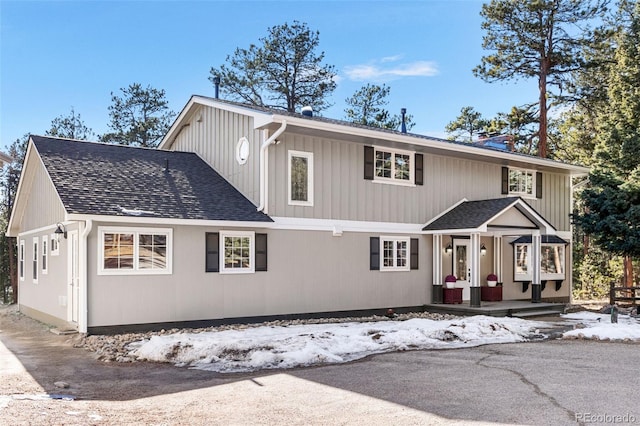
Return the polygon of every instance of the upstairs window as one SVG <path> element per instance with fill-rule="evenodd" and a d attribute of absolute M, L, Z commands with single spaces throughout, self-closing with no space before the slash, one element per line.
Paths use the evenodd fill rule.
<path fill-rule="evenodd" d="M 384 147 L 364 146 L 364 179 L 380 183 L 386 183 L 410 186 L 424 184 L 424 154 L 407 151 L 402 151 Z"/>
<path fill-rule="evenodd" d="M 413 153 L 401 151 L 394 151 L 386 149 L 375 149 L 375 173 L 374 180 L 388 181 L 392 182 L 409 183 L 413 183 Z"/>
<path fill-rule="evenodd" d="M 503 167 L 502 170 L 502 194 L 509 195 L 520 196 L 526 198 L 542 198 L 542 173 L 531 170 Z"/>
<path fill-rule="evenodd" d="M 288 200 L 290 205 L 313 206 L 313 153 L 289 150 L 288 155 Z"/>

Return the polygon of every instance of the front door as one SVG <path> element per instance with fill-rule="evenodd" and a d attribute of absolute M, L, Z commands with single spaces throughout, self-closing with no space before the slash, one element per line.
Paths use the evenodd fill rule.
<path fill-rule="evenodd" d="M 68 282 L 69 286 L 68 293 L 68 298 L 70 299 L 68 316 L 70 321 L 77 324 L 78 320 L 79 304 L 79 270 L 78 247 L 78 231 L 70 231 L 68 234 Z"/>
<path fill-rule="evenodd" d="M 470 240 L 454 240 L 453 261 L 453 266 L 454 274 L 457 279 L 456 287 L 463 288 L 463 300 L 470 300 L 470 266 L 468 261 L 471 247 Z"/>

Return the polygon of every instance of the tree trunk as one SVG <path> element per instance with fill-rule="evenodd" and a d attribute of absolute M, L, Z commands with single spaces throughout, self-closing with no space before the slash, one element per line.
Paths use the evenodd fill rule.
<path fill-rule="evenodd" d="M 543 57 L 540 64 L 539 87 L 539 133 L 538 156 L 543 158 L 547 157 L 547 101 L 546 95 L 547 77 L 550 68 L 549 59 Z"/>
<path fill-rule="evenodd" d="M 7 238 L 9 259 L 9 267 L 10 277 L 9 277 L 11 285 L 13 298 L 12 303 L 17 303 L 18 299 L 18 282 L 16 272 L 16 258 L 15 254 L 16 240 L 15 238 Z"/>
<path fill-rule="evenodd" d="M 625 256 L 623 260 L 624 266 L 624 286 L 627 287 L 633 287 L 634 276 L 632 258 L 628 256 Z"/>

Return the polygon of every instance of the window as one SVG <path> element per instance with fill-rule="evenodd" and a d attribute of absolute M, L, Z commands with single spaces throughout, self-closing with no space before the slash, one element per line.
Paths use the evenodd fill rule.
<path fill-rule="evenodd" d="M 50 252 L 51 256 L 58 256 L 59 254 L 59 244 L 58 239 L 55 234 L 51 234 L 49 239 L 50 243 Z"/>
<path fill-rule="evenodd" d="M 509 194 L 528 196 L 535 196 L 535 185 L 534 172 L 529 170 L 509 169 Z"/>
<path fill-rule="evenodd" d="M 36 283 L 38 282 L 38 259 L 40 254 L 38 250 L 38 246 L 39 238 L 34 236 L 33 241 L 33 249 L 32 260 L 33 258 L 32 267 L 32 274 L 33 282 Z"/>
<path fill-rule="evenodd" d="M 413 184 L 413 153 L 409 152 L 386 150 L 388 149 L 375 149 L 375 173 L 374 180 L 378 180 L 392 182 Z"/>
<path fill-rule="evenodd" d="M 409 251 L 410 239 L 403 237 L 381 237 L 380 240 L 381 263 L 380 268 L 382 270 L 409 270 Z"/>
<path fill-rule="evenodd" d="M 516 244 L 514 250 L 515 248 L 515 275 L 523 275 L 527 276 L 530 275 L 529 268 L 529 264 L 530 260 L 529 255 L 529 245 L 525 244 Z"/>
<path fill-rule="evenodd" d="M 25 244 L 24 240 L 20 240 L 19 249 L 19 279 L 23 281 L 25 277 Z"/>
<path fill-rule="evenodd" d="M 48 236 L 43 236 L 42 239 L 42 251 L 41 255 L 42 259 L 42 274 L 44 275 L 48 273 L 48 253 L 47 248 Z"/>
<path fill-rule="evenodd" d="M 292 151 L 288 151 L 288 158 L 289 169 L 288 174 L 288 189 L 289 205 L 313 206 L 313 154 L 308 152 Z"/>
<path fill-rule="evenodd" d="M 171 274 L 172 229 L 136 228 L 107 228 L 99 227 L 100 238 L 99 257 L 99 275 L 115 274 Z"/>
<path fill-rule="evenodd" d="M 255 272 L 255 254 L 254 250 L 255 238 L 254 232 L 244 231 L 236 231 L 232 232 L 220 232 L 221 273 L 251 273 Z"/>
<path fill-rule="evenodd" d="M 564 245 L 543 245 L 541 247 L 541 275 L 560 275 L 564 276 Z"/>
<path fill-rule="evenodd" d="M 205 249 L 206 253 L 205 262 L 205 272 L 220 272 L 220 265 L 225 263 L 225 259 L 221 259 L 221 252 L 224 256 L 225 250 L 220 250 L 220 233 L 216 232 L 209 232 L 205 234 Z M 254 271 L 267 271 L 267 234 L 261 233 L 254 233 Z M 235 235 L 235 233 L 227 232 L 222 235 Z M 229 272 L 227 269 L 225 272 Z"/>
<path fill-rule="evenodd" d="M 501 193 L 507 195 L 515 195 L 530 198 L 536 198 L 541 199 L 543 190 L 542 180 L 543 176 L 542 172 L 538 172 L 530 170 L 519 169 L 506 167 L 502 167 L 502 186 Z"/>

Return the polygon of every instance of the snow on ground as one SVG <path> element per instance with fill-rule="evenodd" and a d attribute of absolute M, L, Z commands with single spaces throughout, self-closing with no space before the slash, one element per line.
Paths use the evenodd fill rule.
<path fill-rule="evenodd" d="M 584 311 L 562 315 L 563 319 L 576 323 L 577 327 L 573 330 L 563 333 L 563 338 L 580 338 L 598 340 L 631 341 L 640 341 L 640 318 L 619 314 L 617 323 L 611 323 L 611 314 L 602 314 Z"/>
<path fill-rule="evenodd" d="M 539 329 L 548 327 L 548 323 L 530 321 L 514 318 L 499 318 L 483 316 L 476 316 L 450 320 L 435 320 L 416 318 L 404 321 L 354 322 L 345 323 L 278 326 L 259 326 L 239 330 L 209 331 L 198 333 L 180 333 L 158 336 L 153 336 L 149 339 L 132 343 L 128 346 L 129 356 L 141 360 L 173 363 L 178 366 L 221 372 L 244 372 L 265 369 L 286 368 L 353 361 L 377 353 L 407 350 L 456 348 L 476 346 L 487 344 L 519 342 L 541 337 Z"/>

